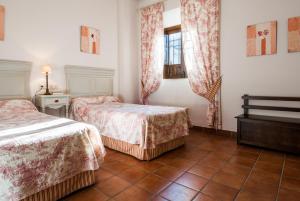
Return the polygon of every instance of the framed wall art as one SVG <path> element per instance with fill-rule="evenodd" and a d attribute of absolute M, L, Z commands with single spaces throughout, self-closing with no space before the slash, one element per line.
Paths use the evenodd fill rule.
<path fill-rule="evenodd" d="M 267 55 L 276 54 L 277 52 L 277 21 L 269 21 L 271 22 L 262 23 L 254 25 L 251 25 L 247 27 L 247 56 L 256 56 Z"/>
<path fill-rule="evenodd" d="M 300 15 L 299 17 L 295 17 L 291 18 L 288 19 L 288 52 L 300 52 Z"/>
<path fill-rule="evenodd" d="M 80 45 L 81 52 L 93 54 L 99 54 L 100 52 L 100 31 L 94 28 L 86 26 L 81 26 L 81 47 Z"/>
<path fill-rule="evenodd" d="M 5 10 L 4 6 L 0 5 L 0 41 L 3 41 L 4 39 L 4 24 Z"/>

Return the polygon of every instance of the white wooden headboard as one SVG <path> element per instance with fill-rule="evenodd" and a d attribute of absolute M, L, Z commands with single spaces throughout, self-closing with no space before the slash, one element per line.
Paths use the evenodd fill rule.
<path fill-rule="evenodd" d="M 29 83 L 32 64 L 31 62 L 21 61 L 0 60 L 0 99 L 20 99 L 30 99 L 30 88 Z"/>
<path fill-rule="evenodd" d="M 97 68 L 93 67 L 78 66 L 66 65 L 65 68 L 66 80 L 67 92 L 73 97 L 85 96 L 106 95 L 113 95 L 114 70 L 112 69 Z"/>

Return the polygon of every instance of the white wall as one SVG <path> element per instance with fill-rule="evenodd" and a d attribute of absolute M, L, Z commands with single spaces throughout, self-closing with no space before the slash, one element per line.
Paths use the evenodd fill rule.
<path fill-rule="evenodd" d="M 35 91 L 41 83 L 44 83 L 44 77 L 41 72 L 41 65 L 50 63 L 54 67 L 53 72 L 50 76 L 50 81 L 51 85 L 56 85 L 58 88 L 65 89 L 65 81 L 63 67 L 67 64 L 90 66 L 110 68 L 116 69 L 115 93 L 118 93 L 118 17 L 117 13 L 118 9 L 117 0 L 34 0 L 28 0 L 24 1 L 16 0 L 0 0 L 0 3 L 6 7 L 5 25 L 5 41 L 0 41 L 0 59 L 21 60 L 32 61 L 34 66 L 31 79 L 31 83 L 32 91 Z M 87 25 L 100 29 L 100 55 L 93 55 L 80 52 L 80 25 Z"/>
<path fill-rule="evenodd" d="M 246 93 L 256 95 L 295 96 L 300 96 L 300 81 L 299 77 L 300 73 L 300 53 L 287 53 L 287 18 L 300 15 L 300 0 L 289 0 L 285 1 L 279 0 L 221 0 L 221 72 L 223 76 L 222 97 L 223 129 L 234 131 L 236 130 L 236 123 L 235 116 L 242 113 L 241 106 L 242 103 L 241 96 Z M 186 106 L 190 108 L 192 121 L 195 125 L 202 126 L 206 126 L 206 113 L 207 103 L 204 99 L 194 95 L 185 79 L 178 80 L 163 80 L 159 90 L 152 95 L 150 99 L 150 104 L 177 105 Z M 246 57 L 246 26 L 272 20 L 278 20 L 278 51 L 276 55 L 268 56 L 250 57 Z M 165 22 L 169 19 L 168 15 L 173 12 L 176 17 L 176 10 L 180 5 L 180 0 L 167 0 L 165 3 L 166 11 L 165 16 Z M 141 0 L 140 7 L 148 5 L 158 1 L 152 0 Z M 271 115 L 300 116 L 296 114 L 276 113 Z"/>
<path fill-rule="evenodd" d="M 40 67 L 44 64 L 51 63 L 54 67 L 50 82 L 63 89 L 65 88 L 65 82 L 63 66 L 67 64 L 112 68 L 116 70 L 115 94 L 119 94 L 128 102 L 137 102 L 138 97 L 140 61 L 140 51 L 136 46 L 140 47 L 140 31 L 135 31 L 138 25 L 136 27 L 136 0 L 42 0 L 28 0 L 24 1 L 16 0 L 0 0 L 0 4 L 6 6 L 5 41 L 0 41 L 0 59 L 23 60 L 32 61 L 34 65 L 32 76 L 32 91 L 35 91 L 44 80 Z M 236 121 L 233 117 L 243 112 L 240 107 L 242 103 L 240 96 L 244 94 L 300 96 L 299 88 L 300 84 L 299 73 L 300 53 L 287 54 L 287 17 L 299 16 L 300 0 L 295 0 L 222 0 L 221 29 L 221 69 L 223 77 L 222 96 L 224 130 L 236 130 Z M 186 106 L 190 108 L 192 121 L 195 125 L 206 126 L 206 115 L 207 101 L 193 94 L 186 79 L 178 80 L 164 80 L 158 91 L 150 97 L 150 103 L 154 104 Z M 269 20 L 278 20 L 278 53 L 272 56 L 246 57 L 246 29 L 247 25 L 268 21 Z M 101 35 L 101 51 L 100 55 L 85 54 L 80 52 L 80 25 L 88 25 L 100 29 Z M 179 13 L 180 0 L 167 0 L 165 4 L 166 10 L 165 19 L 170 18 L 175 13 Z M 138 7 L 145 6 L 160 0 L 140 0 Z M 165 20 L 165 26 L 172 22 Z M 174 17 L 175 22 L 180 18 Z"/>
<path fill-rule="evenodd" d="M 138 14 L 137 10 L 138 6 L 138 0 L 119 0 L 118 8 L 119 28 L 119 67 L 120 65 L 119 72 L 120 75 L 119 90 L 122 99 L 126 102 L 137 103 L 139 95 L 138 94 L 139 89 L 138 68 L 138 32 L 137 24 Z"/>
<path fill-rule="evenodd" d="M 247 0 L 222 0 L 221 30 L 221 70 L 224 77 L 222 91 L 223 115 L 224 129 L 231 130 L 236 130 L 236 121 L 232 118 L 237 114 L 242 113 L 240 106 L 242 102 L 240 97 L 245 93 L 259 95 L 292 96 L 300 96 L 300 81 L 299 77 L 300 73 L 300 53 L 287 53 L 287 21 L 289 17 L 300 16 L 300 0 L 288 0 L 284 1 L 280 0 Z M 249 25 L 269 21 L 278 20 L 278 33 L 277 54 L 269 56 L 246 57 L 246 27 Z"/>

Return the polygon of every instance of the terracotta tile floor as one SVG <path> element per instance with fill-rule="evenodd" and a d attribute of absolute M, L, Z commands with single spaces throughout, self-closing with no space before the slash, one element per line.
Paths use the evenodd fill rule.
<path fill-rule="evenodd" d="M 107 149 L 108 153 L 100 169 L 96 173 L 96 185 L 77 192 L 63 199 L 63 201 L 98 201 L 109 200 L 140 201 L 155 200 L 159 201 L 170 200 L 186 201 L 184 200 L 210 201 L 300 201 L 300 157 L 260 149 L 247 146 L 237 146 L 235 138 L 203 133 L 195 130 L 191 130 L 191 135 L 187 138 L 185 146 L 165 154 L 158 158 L 149 162 L 142 162 L 130 156 L 111 150 Z"/>

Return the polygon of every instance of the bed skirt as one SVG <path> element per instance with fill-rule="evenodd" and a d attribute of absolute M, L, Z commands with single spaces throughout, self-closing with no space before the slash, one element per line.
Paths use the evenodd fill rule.
<path fill-rule="evenodd" d="M 32 195 L 24 199 L 21 200 L 23 201 L 56 201 L 80 189 L 91 185 L 95 183 L 95 178 L 94 171 L 87 171 L 79 174 L 61 183 L 55 185 L 51 187 Z"/>
<path fill-rule="evenodd" d="M 122 141 L 118 140 L 105 136 L 101 136 L 103 142 L 105 146 L 114 150 L 136 157 L 137 159 L 144 160 L 151 160 L 155 158 L 164 153 L 184 145 L 185 142 L 184 137 L 178 138 L 174 140 L 164 143 L 157 145 L 156 148 L 150 149 L 143 149 L 138 146 L 140 145 L 130 144 L 129 143 Z"/>

